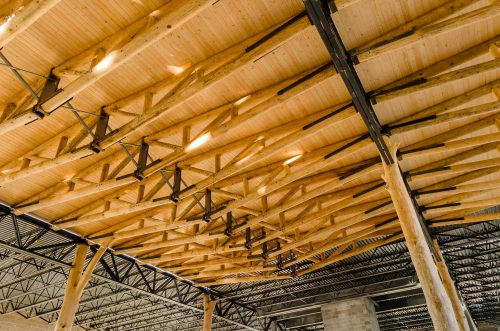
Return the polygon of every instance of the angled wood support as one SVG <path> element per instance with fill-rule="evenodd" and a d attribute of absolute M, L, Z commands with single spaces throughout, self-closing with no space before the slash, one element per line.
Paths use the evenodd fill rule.
<path fill-rule="evenodd" d="M 206 293 L 205 293 L 203 297 L 204 311 L 204 316 L 203 331 L 211 331 L 212 329 L 212 319 L 213 313 L 216 303 L 216 301 L 210 298 L 210 294 Z"/>
<path fill-rule="evenodd" d="M 437 241 L 434 239 L 434 245 L 439 258 L 436 262 L 439 273 L 440 276 L 446 291 L 448 293 L 459 329 L 459 330 L 464 331 L 469 331 L 470 329 L 465 314 L 463 305 L 458 295 L 456 287 L 454 282 L 451 277 L 447 266 Z"/>
<path fill-rule="evenodd" d="M 55 331 L 72 330 L 73 322 L 80 298 L 86 285 L 91 278 L 94 270 L 98 262 L 107 249 L 106 245 L 102 245 L 89 262 L 85 269 L 84 266 L 89 247 L 87 244 L 78 244 L 73 262 L 73 266 L 70 271 L 63 301 L 62 308 L 55 326 Z"/>
<path fill-rule="evenodd" d="M 438 270 L 426 241 L 425 236 L 413 204 L 405 185 L 396 157 L 394 157 L 395 163 L 388 165 L 384 164 L 384 179 L 388 185 L 388 189 L 400 221 L 401 227 L 403 231 L 413 264 L 415 268 L 422 287 L 427 304 L 435 329 L 439 331 L 443 331 L 460 330 L 454 314 L 451 301 L 439 277 Z M 387 141 L 388 148 L 392 149 L 391 144 Z M 394 148 L 391 153 L 395 155 Z"/>

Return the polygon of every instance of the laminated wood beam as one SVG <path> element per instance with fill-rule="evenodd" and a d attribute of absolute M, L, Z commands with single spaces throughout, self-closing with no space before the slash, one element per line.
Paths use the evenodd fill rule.
<path fill-rule="evenodd" d="M 247 52 L 246 48 L 248 42 L 244 42 L 214 56 L 200 63 L 198 67 L 202 68 L 208 63 L 225 63 L 217 69 L 207 74 L 204 79 L 191 84 L 190 77 L 194 75 L 188 71 L 182 75 L 179 84 L 147 111 L 106 136 L 99 144 L 99 148 L 104 150 L 118 141 L 125 138 L 143 126 L 166 114 L 207 88 L 240 69 L 249 63 L 293 38 L 309 25 L 306 17 L 294 21 L 272 37 L 251 50 Z M 29 168 L 14 172 L 0 179 L 0 184 L 4 184 L 21 179 L 92 154 L 90 150 L 83 149 L 59 156 L 52 160 L 46 161 Z M 251 112 L 245 112 L 243 117 L 236 119 L 241 122 L 244 118 L 248 119 L 251 115 L 255 116 L 259 113 L 255 110 Z M 165 165 L 163 160 L 154 168 L 149 168 L 148 175 Z M 259 112 L 266 111 L 267 107 L 260 106 Z M 297 89 L 293 88 L 290 92 L 297 93 Z M 256 38 L 250 38 L 250 41 L 255 42 Z M 176 161 L 169 158 L 170 162 Z M 286 93 L 287 97 L 292 93 Z M 290 80 L 289 84 L 295 82 Z"/>
<path fill-rule="evenodd" d="M 390 165 L 384 164 L 384 179 L 388 185 L 388 189 L 398 215 L 403 232 L 410 254 L 411 258 L 421 284 L 427 304 L 435 329 L 439 331 L 444 331 L 459 330 L 450 299 L 439 277 L 438 271 L 419 220 L 412 201 L 407 189 L 397 162 Z"/>
<path fill-rule="evenodd" d="M 439 75 L 423 79 L 414 84 L 410 84 L 409 86 L 402 86 L 383 93 L 378 94 L 374 100 L 378 103 L 384 102 L 395 98 L 407 96 L 413 93 L 419 92 L 433 87 L 448 83 L 491 71 L 498 70 L 500 67 L 500 58 L 459 69 Z"/>
<path fill-rule="evenodd" d="M 303 237 L 296 241 L 288 244 L 282 245 L 281 248 L 269 254 L 270 259 L 288 251 L 295 249 L 316 239 L 327 238 L 340 232 L 350 227 L 360 224 L 374 216 L 386 213 L 391 211 L 393 207 L 390 205 L 384 205 L 379 208 L 362 211 L 342 221 L 329 226 L 321 231 L 313 232 L 308 235 Z M 369 227 L 361 234 L 364 235 L 380 230 L 378 227 Z M 297 259 L 302 259 L 309 258 L 318 253 L 298 256 L 294 263 L 297 263 Z M 321 248 L 321 251 L 325 251 L 328 249 Z"/>
<path fill-rule="evenodd" d="M 478 87 L 434 105 L 419 111 L 411 115 L 405 117 L 389 125 L 396 126 L 402 124 L 420 120 L 421 119 L 447 112 L 454 108 L 469 102 L 474 99 L 482 97 L 490 93 L 493 93 L 496 88 L 500 87 L 500 80 L 496 80 Z"/>
<path fill-rule="evenodd" d="M 496 143 L 500 141 L 500 133 L 493 133 L 474 137 L 448 142 L 439 143 L 412 149 L 407 148 L 399 153 L 403 159 L 408 159 L 414 157 L 425 155 L 427 156 L 436 153 L 452 151 L 460 150 L 466 148 L 478 146 L 491 143 Z"/>
<path fill-rule="evenodd" d="M 79 93 L 100 79 L 108 73 L 120 66 L 151 45 L 162 38 L 171 34 L 188 21 L 213 4 L 214 0 L 189 0 L 187 1 L 169 3 L 155 12 L 153 16 L 158 17 L 158 21 L 151 26 L 147 26 L 150 20 L 149 16 L 144 17 L 131 26 L 137 27 L 130 31 L 126 29 L 121 32 L 117 32 L 125 34 L 118 37 L 122 42 L 119 46 L 108 50 L 108 55 L 110 63 L 108 67 L 92 70 L 82 75 L 67 85 L 57 94 L 43 103 L 41 107 L 45 114 L 49 114 Z M 6 133 L 31 122 L 38 119 L 37 115 L 29 110 L 13 119 L 4 122 L 0 124 L 0 133 Z"/>
<path fill-rule="evenodd" d="M 472 116 L 483 115 L 494 113 L 498 115 L 498 111 L 500 110 L 500 101 L 496 101 L 487 103 L 458 110 L 439 115 L 433 115 L 426 118 L 423 118 L 417 121 L 404 123 L 396 126 L 388 126 L 388 129 L 391 134 L 406 133 L 418 129 L 439 124 L 453 122 L 451 121 L 467 118 Z"/>
<path fill-rule="evenodd" d="M 492 17 L 500 14 L 500 3 L 494 2 L 493 4 L 467 13 L 462 15 L 416 29 L 408 36 L 386 44 L 366 50 L 356 56 L 356 61 L 363 62 L 367 61 L 375 57 L 407 47 L 426 39 L 445 33 L 453 31 Z"/>
<path fill-rule="evenodd" d="M 457 225 L 489 221 L 500 219 L 500 213 L 493 213 L 491 214 L 467 215 L 460 217 L 451 218 L 441 217 L 437 219 L 431 219 L 429 222 L 431 227 L 440 227 L 453 225 Z"/>
<path fill-rule="evenodd" d="M 332 3 L 333 10 L 337 11 L 338 10 L 342 10 L 347 8 L 358 3 L 362 2 L 362 0 L 333 0 Z"/>
<path fill-rule="evenodd" d="M 378 94 L 383 94 L 394 89 L 417 82 L 423 79 L 426 79 L 457 67 L 471 60 L 486 54 L 492 46 L 498 44 L 500 38 L 495 37 L 447 58 L 433 64 L 385 86 L 371 93 L 371 99 L 374 104 L 378 102 L 377 97 Z"/>
<path fill-rule="evenodd" d="M 480 1 L 481 0 L 451 0 L 453 1 L 448 1 L 438 7 L 434 8 L 422 15 L 410 21 L 387 32 L 371 41 L 358 50 L 351 52 L 354 55 L 361 54 L 374 47 L 378 47 L 401 38 L 409 33 L 446 18 L 460 10 Z"/>
<path fill-rule="evenodd" d="M 406 177 L 408 181 L 415 181 L 431 177 L 432 178 L 436 177 L 441 176 L 482 169 L 493 167 L 500 167 L 500 158 L 493 158 L 483 161 L 479 161 L 454 165 L 439 167 L 417 172 L 412 172 Z"/>
<path fill-rule="evenodd" d="M 307 274 L 322 268 L 333 263 L 346 259 L 373 249 L 390 243 L 404 238 L 403 234 L 396 234 L 388 236 L 388 238 L 379 240 L 369 244 L 367 244 L 351 250 L 345 253 L 338 254 L 330 257 L 326 260 L 315 264 L 305 270 L 298 273 L 299 276 Z"/>
<path fill-rule="evenodd" d="M 62 0 L 48 0 L 40 1 L 32 0 L 20 8 L 9 8 L 9 11 L 0 13 L 9 15 L 9 17 L 2 22 L 0 24 L 6 24 L 2 27 L 2 31 L 0 34 L 0 48 L 2 48 L 14 39 L 38 20 L 58 4 Z M 13 3 L 21 4 L 18 0 Z M 13 17 L 12 14 L 16 14 Z"/>

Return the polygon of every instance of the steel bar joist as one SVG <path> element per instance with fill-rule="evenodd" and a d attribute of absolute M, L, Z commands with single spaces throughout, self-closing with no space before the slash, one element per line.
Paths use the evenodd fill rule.
<path fill-rule="evenodd" d="M 193 316 L 193 325 L 197 323 L 197 318 L 203 314 L 202 296 L 208 291 L 217 302 L 214 314 L 214 327 L 253 330 L 259 330 L 261 321 L 256 319 L 256 312 L 252 307 L 238 303 L 235 299 L 226 298 L 218 292 L 205 288 L 194 287 L 192 283 L 177 279 L 175 275 L 164 272 L 147 265 L 140 265 L 133 259 L 127 256 L 115 255 L 108 251 L 101 259 L 91 281 L 85 289 L 74 322 L 88 329 L 100 329 L 105 326 L 108 330 L 123 330 L 124 325 L 131 330 L 150 329 L 150 324 L 160 324 L 169 328 L 183 320 L 188 316 Z M 39 317 L 49 322 L 55 321 L 63 300 L 66 281 L 77 243 L 83 243 L 83 239 L 69 232 L 51 230 L 49 224 L 40 219 L 26 215 L 20 217 L 11 213 L 9 208 L 2 204 L 2 216 L 0 216 L 0 308 L 2 314 L 19 313 L 27 318 Z M 115 318 L 118 313 L 122 313 L 120 319 Z M 91 246 L 92 256 L 96 250 Z"/>

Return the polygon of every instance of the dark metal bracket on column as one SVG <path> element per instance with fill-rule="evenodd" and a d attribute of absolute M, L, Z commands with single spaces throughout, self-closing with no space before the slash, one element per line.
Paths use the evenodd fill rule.
<path fill-rule="evenodd" d="M 143 137 L 141 141 L 141 145 L 139 145 L 139 155 L 137 161 L 135 160 L 133 155 L 129 152 L 125 145 L 129 145 L 138 146 L 138 145 L 119 142 L 119 143 L 129 158 L 136 166 L 136 170 L 132 174 L 128 174 L 117 178 L 119 179 L 124 178 L 132 176 L 136 178 L 137 180 L 141 181 L 146 177 L 144 171 L 149 167 L 155 164 L 161 160 L 158 159 L 154 161 L 147 165 L 148 160 L 152 159 L 149 154 L 149 145 L 145 142 Z"/>
<path fill-rule="evenodd" d="M 170 199 L 175 202 L 179 202 L 179 195 L 181 191 L 181 188 L 182 170 L 176 165 L 174 172 L 174 179 L 173 183 L 172 194 L 170 195 Z"/>
<path fill-rule="evenodd" d="M 250 249 L 252 248 L 252 244 L 257 241 L 264 239 L 266 237 L 266 233 L 264 228 L 261 229 L 261 231 L 260 235 L 257 236 L 251 229 L 252 228 L 247 227 L 245 230 L 245 242 L 244 244 L 245 248 Z"/>
<path fill-rule="evenodd" d="M 52 69 L 49 75 L 42 90 L 37 104 L 32 107 L 32 112 L 40 118 L 42 118 L 48 115 L 41 107 L 42 104 L 50 99 L 61 91 L 58 87 L 60 80 L 58 77 L 53 74 Z"/>
<path fill-rule="evenodd" d="M 105 109 L 101 109 L 101 110 L 97 123 L 94 135 L 94 139 L 93 140 L 90 144 L 89 148 L 96 154 L 102 151 L 102 148 L 99 146 L 100 142 L 104 140 L 107 131 L 109 119 L 109 114 L 108 114 L 103 110 Z"/>
<path fill-rule="evenodd" d="M 203 216 L 202 215 L 202 220 L 208 223 L 209 222 L 211 221 L 210 214 L 211 216 L 212 208 L 212 198 L 211 191 L 210 189 L 206 189 L 205 196 L 205 212 Z"/>
<path fill-rule="evenodd" d="M 232 212 L 228 212 L 226 216 L 226 227 L 224 231 L 224 234 L 229 237 L 231 237 L 233 234 L 233 217 Z"/>
<path fill-rule="evenodd" d="M 270 253 L 277 251 L 281 249 L 281 245 L 278 239 L 276 239 L 275 241 L 274 239 L 275 245 L 272 247 L 269 246 L 271 245 L 267 243 L 269 242 L 264 242 L 262 245 L 262 257 L 263 259 L 267 259 Z"/>
<path fill-rule="evenodd" d="M 394 164 L 394 160 L 383 138 L 388 133 L 382 127 L 370 102 L 369 97 L 364 88 L 358 76 L 351 56 L 347 51 L 343 43 L 340 35 L 331 16 L 331 12 L 336 11 L 329 8 L 329 1 L 323 0 L 304 0 L 304 2 L 309 18 L 316 28 L 331 57 L 334 66 L 336 70 L 340 75 L 350 94 L 355 108 L 362 118 L 368 130 L 370 136 L 380 153 L 382 160 L 386 164 Z M 434 256 L 437 256 L 430 234 L 417 202 L 409 186 L 403 173 L 401 173 L 406 187 L 413 204 L 426 238 L 427 244 Z"/>
<path fill-rule="evenodd" d="M 141 144 L 139 155 L 137 163 L 137 168 L 134 172 L 134 176 L 139 180 L 141 180 L 145 178 L 143 171 L 147 168 L 148 155 L 149 151 L 149 145 L 145 142 L 143 137 Z"/>

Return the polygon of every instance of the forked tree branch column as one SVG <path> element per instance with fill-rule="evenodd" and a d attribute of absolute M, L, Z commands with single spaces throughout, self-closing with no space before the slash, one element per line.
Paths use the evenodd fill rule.
<path fill-rule="evenodd" d="M 406 188 L 395 154 L 397 146 L 394 149 L 387 138 L 386 142 L 390 149 L 394 159 L 394 163 L 389 165 L 384 164 L 384 173 L 383 178 L 387 184 L 389 192 L 396 210 L 411 258 L 423 290 L 430 315 L 432 319 L 435 330 L 440 331 L 456 331 L 460 330 L 452 306 L 451 301 L 441 281 L 438 270 L 426 241 L 423 230 L 421 226 L 410 196 Z"/>
<path fill-rule="evenodd" d="M 216 300 L 211 300 L 210 295 L 210 294 L 205 293 L 203 297 L 204 310 L 204 314 L 203 331 L 211 331 L 212 329 L 212 318 L 214 309 L 216 304 Z"/>
<path fill-rule="evenodd" d="M 434 240 L 434 245 L 437 253 L 439 257 L 439 261 L 436 262 L 441 279 L 451 301 L 452 305 L 458 325 L 460 330 L 467 331 L 471 330 L 468 323 L 462 303 L 458 295 L 455 283 L 452 279 L 445 261 L 439 246 L 436 240 Z"/>
<path fill-rule="evenodd" d="M 98 262 L 107 249 L 106 245 L 102 245 L 93 257 L 84 270 L 84 266 L 89 247 L 87 244 L 78 244 L 73 262 L 73 265 L 70 271 L 65 291 L 65 295 L 59 316 L 55 326 L 55 331 L 64 331 L 71 330 L 79 301 L 85 287 L 92 276 L 93 271 Z"/>

